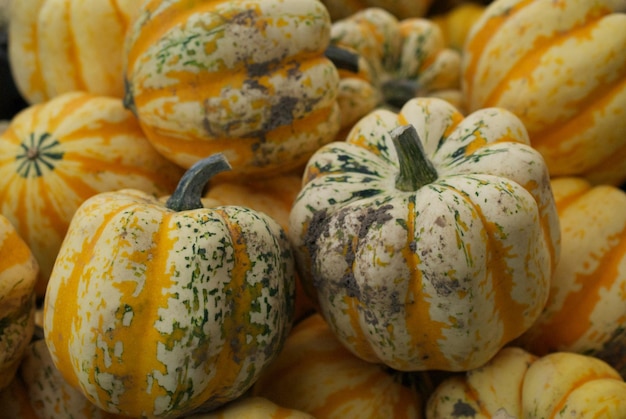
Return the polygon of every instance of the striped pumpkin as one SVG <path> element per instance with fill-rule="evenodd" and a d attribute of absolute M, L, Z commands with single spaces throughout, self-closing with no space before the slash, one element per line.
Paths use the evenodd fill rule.
<path fill-rule="evenodd" d="M 34 290 L 39 268 L 36 260 L 30 249 L 7 218 L 0 214 L 0 389 L 6 388 L 12 380 L 19 366 L 22 357 L 33 334 L 35 313 L 35 297 Z"/>
<path fill-rule="evenodd" d="M 593 185 L 581 178 L 558 178 L 551 181 L 561 225 L 562 243 L 561 259 L 551 280 L 550 295 L 545 308 L 535 324 L 521 337 L 517 344 L 538 355 L 542 355 L 555 351 L 573 351 L 602 358 L 626 377 L 626 270 L 626 192 L 611 185 Z"/>
<path fill-rule="evenodd" d="M 617 372 L 606 363 L 594 357 L 567 352 L 556 352 L 542 357 L 538 357 L 517 347 L 506 347 L 485 365 L 461 375 L 449 378 L 438 386 L 427 402 L 426 419 L 445 419 L 465 417 L 476 419 L 540 418 L 548 419 L 592 418 L 623 419 L 626 415 L 626 384 Z"/>
<path fill-rule="evenodd" d="M 544 156 L 552 176 L 582 176 L 596 183 L 619 184 L 626 181 L 626 108 L 626 53 L 626 3 L 622 0 L 496 0 L 488 7 L 469 33 L 463 56 L 463 88 L 469 111 L 492 106 L 504 107 L 521 118 L 527 129 L 533 146 Z"/>
<path fill-rule="evenodd" d="M 51 276 L 44 304 L 44 333 L 55 365 L 71 385 L 81 390 L 89 400 L 105 411 L 135 417 L 178 417 L 200 408 L 216 408 L 242 395 L 277 354 L 291 327 L 295 291 L 294 262 L 285 233 L 277 222 L 262 213 L 238 206 L 202 207 L 200 194 L 209 177 L 228 167 L 221 154 L 197 162 L 183 177 L 174 194 L 163 204 L 159 199 L 138 190 L 129 189 L 99 194 L 85 201 L 75 213 Z"/>
<path fill-rule="evenodd" d="M 237 177 L 241 174 L 259 176 L 282 173 L 303 165 L 313 152 L 323 144 L 332 141 L 339 128 L 339 110 L 336 100 L 339 78 L 336 68 L 324 53 L 329 44 L 330 20 L 327 10 L 318 0 L 277 0 L 215 1 L 152 0 L 144 2 L 127 39 L 125 72 L 126 88 L 126 106 L 136 114 L 148 138 L 161 153 L 186 169 L 201 158 L 219 152 L 224 153 L 233 167 L 233 171 L 220 175 Z"/>
<path fill-rule="evenodd" d="M 43 295 L 56 256 L 74 211 L 87 198 L 97 193 L 128 187 L 137 188 L 156 195 L 171 193 L 184 170 L 159 155 L 147 140 L 133 115 L 123 107 L 121 99 L 98 96 L 82 92 L 70 92 L 58 96 L 47 102 L 31 106 L 14 117 L 7 130 L 0 135 L 0 212 L 10 220 L 31 249 L 40 265 L 40 278 L 37 285 L 37 295 Z"/>
<path fill-rule="evenodd" d="M 261 376 L 253 388 L 253 394 L 271 400 L 279 405 L 305 411 L 318 418 L 332 419 L 351 418 L 369 419 L 386 418 L 402 419 L 415 418 L 422 418 L 423 400 L 418 388 L 411 385 L 408 373 L 402 382 L 403 374 L 391 372 L 382 366 L 364 361 L 350 353 L 336 338 L 326 322 L 320 314 L 313 314 L 297 324 L 287 339 L 284 348 L 276 359 Z"/>
<path fill-rule="evenodd" d="M 9 30 L 9 56 L 13 77 L 22 96 L 31 104 L 45 102 L 60 94 L 72 91 L 85 91 L 100 95 L 122 98 L 124 93 L 123 74 L 123 45 L 126 32 L 139 5 L 140 1 L 106 0 L 20 0 L 12 2 Z"/>
<path fill-rule="evenodd" d="M 408 99 L 418 96 L 439 96 L 450 100 L 455 105 L 461 108 L 461 54 L 457 51 L 446 47 L 443 34 L 438 25 L 425 18 L 409 18 L 400 20 L 382 8 L 368 8 L 333 23 L 331 30 L 331 43 L 355 52 L 363 58 L 366 69 L 359 69 L 359 73 L 341 72 L 340 90 L 338 99 L 341 106 L 342 129 L 347 130 L 359 119 L 377 107 L 387 107 L 398 110 Z"/>
<path fill-rule="evenodd" d="M 547 169 L 541 156 L 530 146 L 522 122 L 511 113 L 497 108 L 479 110 L 464 118 L 451 104 L 436 98 L 412 98 L 399 113 L 378 109 L 358 121 L 345 142 L 335 142 L 321 148 L 310 160 L 304 174 L 304 186 L 292 209 L 288 233 L 295 252 L 300 276 L 317 298 L 321 311 L 334 332 L 351 351 L 367 361 L 383 363 L 398 370 L 467 370 L 486 363 L 500 348 L 527 330 L 539 315 L 547 299 L 550 279 L 560 251 L 560 232 Z"/>

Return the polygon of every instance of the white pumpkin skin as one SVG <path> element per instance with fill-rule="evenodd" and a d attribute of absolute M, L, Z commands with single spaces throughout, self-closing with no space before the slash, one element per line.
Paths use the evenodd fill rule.
<path fill-rule="evenodd" d="M 291 326 L 295 285 L 293 258 L 284 232 L 274 219 L 243 207 L 229 206 L 176 212 L 167 208 L 156 198 L 135 189 L 96 195 L 86 201 L 76 212 L 52 273 L 44 307 L 44 331 L 53 360 L 70 384 L 80 388 L 91 401 L 106 411 L 132 416 L 173 417 L 187 413 L 199 407 L 214 408 L 243 394 L 254 382 L 257 376 L 278 352 Z"/>
<path fill-rule="evenodd" d="M 442 100 L 421 98 L 408 101 L 399 115 L 381 109 L 368 115 L 355 126 L 345 142 L 333 143 L 317 151 L 305 169 L 304 186 L 293 207 L 288 231 L 302 279 L 317 295 L 321 311 L 340 340 L 357 355 L 372 362 L 382 362 L 398 370 L 446 369 L 462 370 L 483 364 L 505 344 L 526 330 L 538 316 L 547 298 L 550 277 L 559 254 L 560 236 L 557 217 L 546 167 L 540 155 L 530 147 L 523 125 L 512 113 L 499 109 L 484 109 L 463 118 L 453 106 Z M 410 193 L 395 188 L 399 167 L 389 132 L 402 123 L 416 127 L 426 154 L 438 172 L 436 180 Z"/>

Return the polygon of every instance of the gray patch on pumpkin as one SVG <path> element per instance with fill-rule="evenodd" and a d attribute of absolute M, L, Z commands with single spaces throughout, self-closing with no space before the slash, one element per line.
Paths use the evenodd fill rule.
<path fill-rule="evenodd" d="M 456 418 L 467 417 L 476 417 L 477 412 L 472 406 L 465 402 L 459 399 L 454 405 L 452 414 L 451 415 Z"/>

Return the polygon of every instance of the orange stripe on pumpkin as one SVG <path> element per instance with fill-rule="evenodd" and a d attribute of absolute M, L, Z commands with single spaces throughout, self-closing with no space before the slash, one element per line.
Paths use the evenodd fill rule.
<path fill-rule="evenodd" d="M 476 69 L 482 56 L 481 52 L 489 42 L 506 22 L 516 13 L 528 5 L 534 3 L 535 0 L 522 0 L 512 7 L 505 10 L 501 15 L 491 16 L 480 26 L 478 31 L 473 33 L 466 46 L 466 54 L 470 59 L 464 71 L 464 75 L 466 90 L 466 98 L 472 98 L 472 78 L 476 76 Z"/>
<path fill-rule="evenodd" d="M 415 198 L 413 194 L 407 204 L 407 244 L 401 249 L 409 272 L 409 283 L 405 300 L 405 310 L 406 314 L 405 321 L 407 333 L 410 335 L 411 347 L 422 356 L 423 365 L 427 368 L 434 369 L 445 369 L 450 365 L 450 361 L 446 358 L 441 349 L 441 345 L 445 345 L 445 337 L 442 330 L 449 328 L 448 324 L 432 319 L 430 309 L 432 297 L 424 292 L 423 277 L 419 269 L 420 261 L 419 255 L 411 249 L 411 244 L 416 236 L 416 227 Z"/>

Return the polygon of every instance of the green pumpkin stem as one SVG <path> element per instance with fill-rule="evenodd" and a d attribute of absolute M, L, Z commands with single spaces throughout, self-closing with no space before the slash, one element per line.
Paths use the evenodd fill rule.
<path fill-rule="evenodd" d="M 330 44 L 325 51 L 325 56 L 334 64 L 337 69 L 341 69 L 349 71 L 353 73 L 359 73 L 359 58 L 358 54 L 336 45 Z"/>
<path fill-rule="evenodd" d="M 166 207 L 177 212 L 182 211 L 204 208 L 201 199 L 205 188 L 211 178 L 221 172 L 232 169 L 224 154 L 220 153 L 216 153 L 197 162 L 186 171 L 181 178 L 175 190 L 166 202 Z"/>
<path fill-rule="evenodd" d="M 396 128 L 390 132 L 393 143 L 397 152 L 400 171 L 396 179 L 396 189 L 408 192 L 416 191 L 423 186 L 432 182 L 437 179 L 437 174 L 436 170 L 430 161 L 426 158 L 424 149 L 416 129 L 411 125 L 404 125 Z"/>

